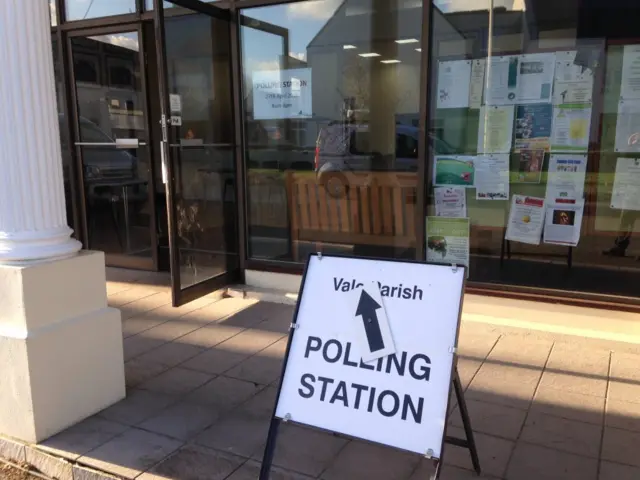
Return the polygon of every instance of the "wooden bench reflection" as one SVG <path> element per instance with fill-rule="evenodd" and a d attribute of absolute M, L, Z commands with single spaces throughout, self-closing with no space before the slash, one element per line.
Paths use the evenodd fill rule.
<path fill-rule="evenodd" d="M 341 195 L 333 196 L 321 185 L 317 181 L 315 174 L 291 171 L 286 173 L 286 188 L 289 204 L 291 236 L 294 259 L 299 260 L 299 242 L 309 242 L 354 245 L 365 245 L 399 247 L 415 247 L 416 239 L 416 220 L 415 216 L 417 185 L 417 175 L 413 173 L 377 172 L 357 174 L 349 177 L 348 189 Z"/>

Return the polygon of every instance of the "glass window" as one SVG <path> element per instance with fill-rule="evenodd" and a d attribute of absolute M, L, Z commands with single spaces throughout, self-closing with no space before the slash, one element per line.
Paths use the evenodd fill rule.
<path fill-rule="evenodd" d="M 136 13 L 136 0 L 66 0 L 66 18 L 68 21 L 79 20 L 131 13 Z"/>
<path fill-rule="evenodd" d="M 55 0 L 49 0 L 50 13 L 51 25 L 56 27 L 58 23 L 57 19 L 57 15 L 56 6 Z"/>
<path fill-rule="evenodd" d="M 246 145 L 245 158 L 248 168 L 248 221 L 249 255 L 255 258 L 302 262 L 310 251 L 339 252 L 366 256 L 414 258 L 416 253 L 416 199 L 418 160 L 417 156 L 421 52 L 422 2 L 399 0 L 317 0 L 243 10 L 241 31 Z"/>
<path fill-rule="evenodd" d="M 154 6 L 154 1 L 152 0 L 145 0 L 145 6 L 146 10 L 153 10 Z M 164 0 L 163 4 L 163 8 L 167 9 L 168 8 L 172 8 L 177 6 L 171 2 L 165 1 Z M 219 1 L 220 0 L 202 0 L 206 3 L 211 3 Z"/>
<path fill-rule="evenodd" d="M 97 36 L 79 36 L 71 38 L 71 52 L 78 113 L 79 137 L 76 152 L 82 160 L 82 173 L 88 235 L 88 247 L 110 254 L 134 256 L 138 258 L 151 258 L 152 248 L 151 189 L 149 139 L 146 120 L 147 112 L 143 93 L 138 31 L 123 31 Z M 115 142 L 119 139 L 138 140 L 139 146 L 131 148 L 117 148 Z"/>
<path fill-rule="evenodd" d="M 640 269 L 640 123 L 640 42 L 634 20 L 640 12 L 640 8 L 622 0 L 595 0 L 551 3 L 543 0 L 489 0 L 473 2 L 434 0 L 431 51 L 429 138 L 429 182 L 426 259 L 443 262 L 463 262 L 470 251 L 469 280 L 476 282 L 636 296 Z"/>

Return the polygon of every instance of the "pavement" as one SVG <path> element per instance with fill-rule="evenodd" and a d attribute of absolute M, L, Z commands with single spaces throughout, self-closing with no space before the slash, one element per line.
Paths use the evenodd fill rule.
<path fill-rule="evenodd" d="M 96 480 L 110 477 L 147 480 L 253 480 L 257 478 L 294 307 L 243 298 L 204 297 L 179 308 L 171 308 L 166 276 L 115 269 L 107 269 L 109 304 L 122 310 L 127 398 L 111 407 L 40 444 L 26 449 L 26 460 L 48 476 L 62 480 Z M 483 469 L 482 478 L 514 480 L 640 480 L 640 355 L 608 344 L 585 342 L 570 336 L 559 339 L 526 329 L 505 330 L 487 323 L 463 321 L 459 342 L 459 370 Z M 419 456 L 313 429 L 284 424 L 277 442 L 272 480 L 322 479 L 327 480 L 428 480 L 433 463 Z M 442 480 L 473 480 L 469 452 L 461 447 L 445 446 Z M 462 424 L 457 406 L 453 401 L 447 434 L 463 437 Z M 61 465 L 52 460 L 62 457 L 69 461 Z"/>

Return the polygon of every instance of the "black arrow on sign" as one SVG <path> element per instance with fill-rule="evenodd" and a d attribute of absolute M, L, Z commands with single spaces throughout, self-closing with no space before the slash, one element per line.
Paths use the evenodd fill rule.
<path fill-rule="evenodd" d="M 370 351 L 375 352 L 384 349 L 384 343 L 376 310 L 382 307 L 363 289 L 359 300 L 356 312 L 356 316 L 362 316 L 362 317 Z"/>

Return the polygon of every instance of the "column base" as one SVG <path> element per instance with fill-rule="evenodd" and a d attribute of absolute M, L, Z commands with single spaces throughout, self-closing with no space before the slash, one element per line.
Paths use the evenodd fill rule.
<path fill-rule="evenodd" d="M 35 261 L 52 258 L 61 258 L 78 252 L 82 247 L 81 243 L 69 236 L 74 232 L 66 226 L 57 229 L 42 231 L 34 231 L 14 233 L 6 233 L 0 236 L 0 264 L 9 264 L 16 262 Z"/>
<path fill-rule="evenodd" d="M 0 433 L 26 442 L 37 443 L 100 411 L 125 397 L 124 368 L 120 311 L 107 307 L 103 253 L 85 251 L 73 257 L 19 266 L 0 265 L 0 303 L 7 307 L 0 310 L 0 362 L 2 369 L 0 380 Z"/>

